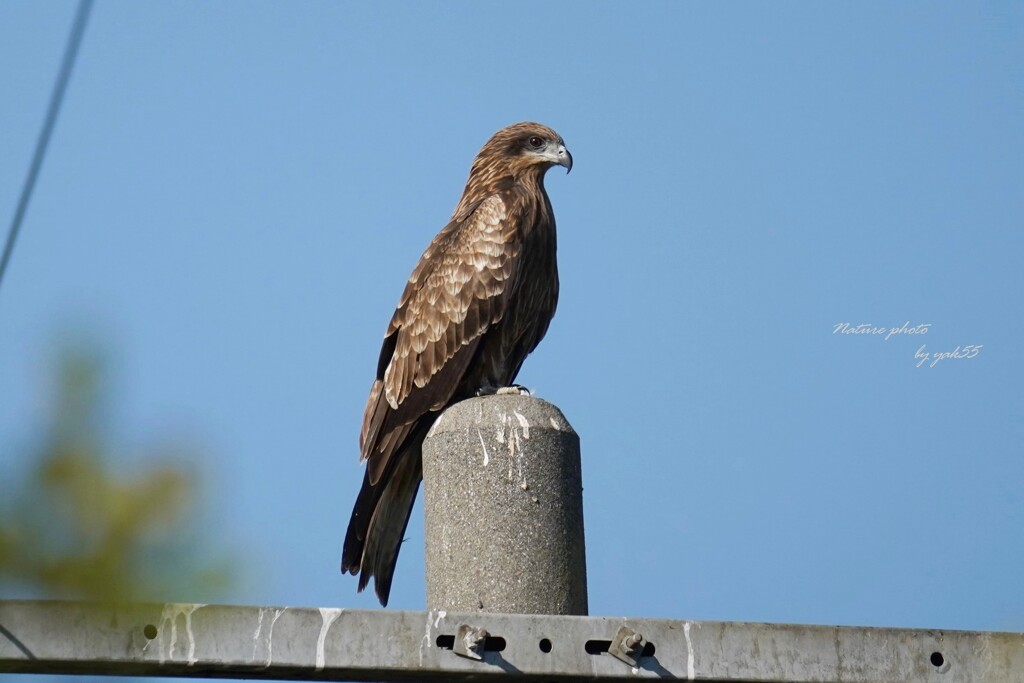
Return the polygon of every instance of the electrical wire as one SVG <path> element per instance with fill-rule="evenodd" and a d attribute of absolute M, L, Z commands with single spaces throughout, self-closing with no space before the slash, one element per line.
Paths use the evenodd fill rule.
<path fill-rule="evenodd" d="M 51 96 L 45 119 L 37 141 L 30 168 L 26 177 L 12 222 L 9 229 L 2 257 L 0 261 L 0 285 L 1 285 L 25 214 L 31 197 L 61 105 L 64 95 L 78 52 L 93 0 L 80 0 L 68 39 L 60 69 Z"/>

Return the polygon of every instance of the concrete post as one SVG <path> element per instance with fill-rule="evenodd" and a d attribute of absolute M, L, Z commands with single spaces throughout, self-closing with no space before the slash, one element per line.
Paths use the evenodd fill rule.
<path fill-rule="evenodd" d="M 495 395 L 464 400 L 445 411 L 426 438 L 423 447 L 425 511 L 427 605 L 432 610 L 525 614 L 582 615 L 588 614 L 579 438 L 557 407 L 542 400 L 521 395 Z"/>

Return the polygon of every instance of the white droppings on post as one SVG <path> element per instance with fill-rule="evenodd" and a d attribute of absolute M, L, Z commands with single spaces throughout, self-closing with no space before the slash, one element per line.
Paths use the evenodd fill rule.
<path fill-rule="evenodd" d="M 513 411 L 522 429 L 523 438 L 528 439 L 530 438 L 530 426 L 529 422 L 524 415 L 523 415 L 516 410 Z"/>
<path fill-rule="evenodd" d="M 529 432 L 530 426 L 527 419 L 517 411 L 513 410 L 516 420 L 506 413 L 500 414 L 500 423 L 498 427 L 497 442 L 507 444 L 509 458 L 507 478 L 510 482 L 514 480 L 514 472 L 518 468 L 519 479 L 523 480 L 523 458 L 526 453 L 522 443 L 522 439 L 529 439 Z"/>
<path fill-rule="evenodd" d="M 327 635 L 331 626 L 339 617 L 343 613 L 344 609 L 340 608 L 324 608 L 322 606 L 319 610 L 321 617 L 322 623 L 317 642 L 316 659 L 316 671 L 322 671 L 325 667 L 325 644 Z"/>
<path fill-rule="evenodd" d="M 258 611 L 258 616 L 257 627 L 253 636 L 253 643 L 252 654 L 249 662 L 254 662 L 256 658 L 258 646 L 260 642 L 260 637 L 262 629 L 264 617 L 268 608 L 260 607 Z"/>
<path fill-rule="evenodd" d="M 482 436 L 482 434 L 479 428 L 477 428 L 478 437 L 483 451 L 483 465 L 487 466 L 489 462 L 489 456 L 487 448 Z"/>
<path fill-rule="evenodd" d="M 431 646 L 430 638 L 431 630 L 431 623 L 433 615 L 433 611 L 428 611 L 427 614 L 425 633 L 421 641 L 418 653 L 419 655 L 419 663 L 422 668 L 423 664 L 424 652 L 424 647 L 429 649 Z"/>
<path fill-rule="evenodd" d="M 515 442 L 516 448 L 516 462 L 518 470 L 518 479 L 525 483 L 523 472 L 523 459 L 525 455 L 525 450 L 522 443 L 522 439 L 529 439 L 529 423 L 524 416 L 514 410 L 513 412 L 516 416 L 522 431 L 516 430 L 515 426 L 510 424 L 510 433 Z"/>
<path fill-rule="evenodd" d="M 446 617 L 446 610 L 439 610 L 433 624 L 434 628 L 438 628 L 440 621 Z"/>
<path fill-rule="evenodd" d="M 191 604 L 184 610 L 185 628 L 188 644 L 188 655 L 187 657 L 189 666 L 194 665 L 197 661 L 195 655 L 196 640 L 192 628 L 192 616 L 194 612 L 204 606 L 203 604 Z"/>
<path fill-rule="evenodd" d="M 255 663 L 262 654 L 265 659 L 265 666 L 269 666 L 272 662 L 272 641 L 273 627 L 279 617 L 285 612 L 287 608 L 281 608 L 259 607 L 257 626 L 253 636 L 253 645 L 251 661 Z M 269 625 L 264 633 L 264 622 L 265 616 L 270 612 L 272 615 Z"/>
<path fill-rule="evenodd" d="M 272 663 L 273 631 L 276 622 L 287 609 L 288 608 L 283 608 L 279 609 L 270 609 L 273 613 L 267 633 L 266 639 L 267 645 L 267 655 L 266 666 L 270 666 Z"/>
<path fill-rule="evenodd" d="M 507 443 L 508 452 L 509 454 L 507 480 L 513 481 L 513 463 L 515 455 L 516 446 L 514 437 L 515 435 L 514 431 L 510 431 L 505 439 L 505 433 L 507 430 L 508 417 L 506 413 L 501 413 L 501 427 L 503 438 L 500 442 Z"/>
<path fill-rule="evenodd" d="M 185 636 L 187 640 L 187 662 L 190 666 L 196 664 L 195 649 L 196 645 L 195 638 L 192 628 L 192 615 L 207 604 L 193 603 L 166 603 L 163 608 L 161 616 L 160 637 L 160 662 L 174 659 L 174 650 L 177 644 L 178 637 L 177 624 L 178 616 L 183 617 Z M 166 648 L 164 644 L 164 633 L 168 634 Z"/>
<path fill-rule="evenodd" d="M 687 680 L 695 680 L 695 673 L 694 650 L 690 634 L 691 624 L 691 622 L 684 622 L 684 635 L 687 647 Z"/>

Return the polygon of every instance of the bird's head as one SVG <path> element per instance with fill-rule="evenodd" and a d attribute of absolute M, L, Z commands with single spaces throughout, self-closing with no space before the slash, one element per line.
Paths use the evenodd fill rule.
<path fill-rule="evenodd" d="M 480 166 L 500 167 L 515 177 L 530 172 L 542 175 L 549 168 L 555 165 L 564 166 L 569 172 L 572 167 L 572 157 L 560 135 L 549 127 L 534 122 L 522 122 L 505 127 L 494 134 L 481 150 L 474 167 Z"/>

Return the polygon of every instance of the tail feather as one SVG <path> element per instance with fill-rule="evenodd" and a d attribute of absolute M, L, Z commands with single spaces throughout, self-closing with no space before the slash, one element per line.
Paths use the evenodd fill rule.
<path fill-rule="evenodd" d="M 365 473 L 363 482 L 355 503 L 348 527 L 343 547 L 341 571 L 355 575 L 359 573 L 361 565 L 364 545 L 372 515 L 383 491 L 383 485 L 376 486 L 370 485 L 368 473 Z"/>
<path fill-rule="evenodd" d="M 363 591 L 373 576 L 375 592 L 382 605 L 387 606 L 396 562 L 422 477 L 421 444 L 423 438 L 418 438 L 392 460 L 393 465 L 375 486 L 370 484 L 369 471 L 364 476 L 364 481 L 356 502 L 345 539 L 341 571 L 359 575 L 358 590 Z"/>
<path fill-rule="evenodd" d="M 374 589 L 383 607 L 387 605 L 397 559 L 422 477 L 422 461 L 417 448 L 416 457 L 407 457 L 397 464 L 393 475 L 385 488 L 372 518 L 363 554 L 362 573 L 359 580 L 360 590 L 364 589 L 371 574 L 375 577 Z"/>

